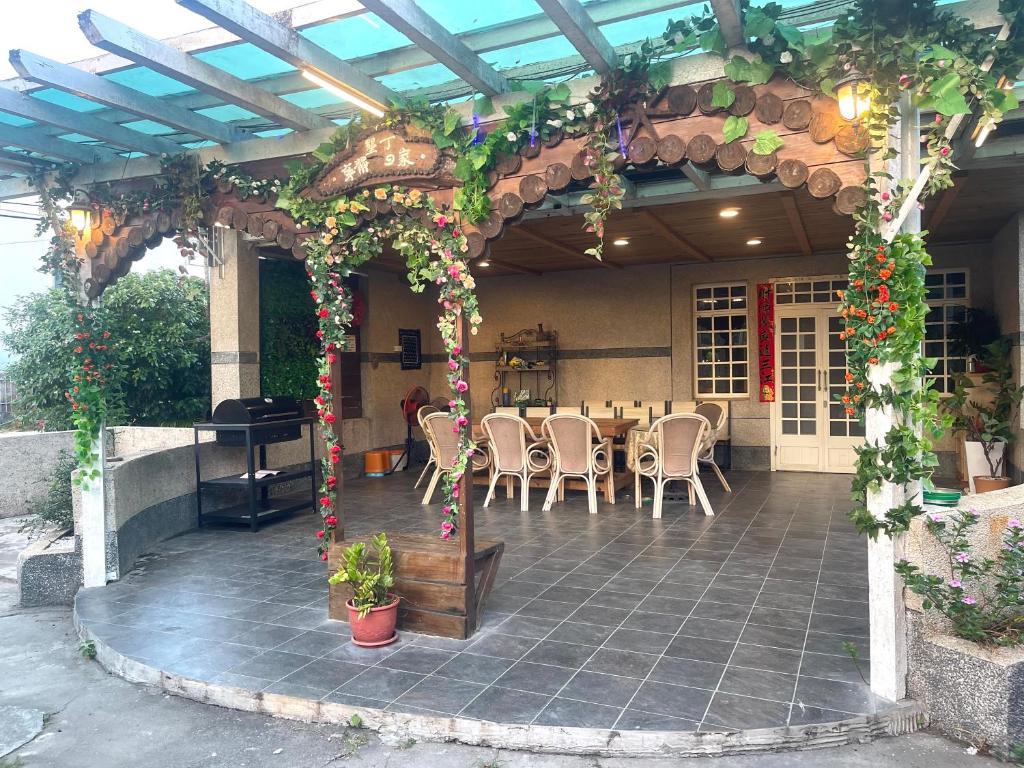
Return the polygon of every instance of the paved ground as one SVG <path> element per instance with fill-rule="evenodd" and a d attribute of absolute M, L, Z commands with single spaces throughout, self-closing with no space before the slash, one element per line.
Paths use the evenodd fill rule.
<path fill-rule="evenodd" d="M 125 580 L 80 594 L 77 611 L 91 632 L 118 652 L 163 670 L 212 683 L 377 709 L 514 723 L 635 730 L 706 731 L 839 721 L 889 707 L 870 694 L 866 661 L 856 666 L 842 647 L 850 641 L 868 656 L 867 545 L 848 521 L 849 477 L 839 476 L 730 471 L 731 494 L 709 480 L 713 518 L 682 501 L 667 502 L 662 520 L 652 520 L 649 505 L 637 511 L 629 496 L 588 515 L 583 494 L 573 493 L 545 514 L 536 490 L 531 511 L 520 513 L 517 500 L 501 499 L 477 513 L 477 537 L 502 539 L 507 547 L 481 631 L 468 642 L 408 634 L 393 646 L 370 652 L 347 643 L 347 626 L 326 619 L 326 583 L 322 564 L 311 556 L 313 523 L 309 514 L 265 526 L 259 533 L 208 527 L 162 543 Z M 348 532 L 427 532 L 437 528 L 438 505 L 420 506 L 410 472 L 345 484 Z"/>
<path fill-rule="evenodd" d="M 33 741 L 0 761 L 0 768 L 157 768 L 326 768 L 330 766 L 446 768 L 675 768 L 681 765 L 708 768 L 817 768 L 825 763 L 834 768 L 877 768 L 881 765 L 898 765 L 902 768 L 997 768 L 996 760 L 968 756 L 962 747 L 925 733 L 830 751 L 697 760 L 628 760 L 544 756 L 446 744 L 383 744 L 373 735 L 360 730 L 297 723 L 203 705 L 115 678 L 79 655 L 68 611 L 59 609 L 18 610 L 14 603 L 17 595 L 10 582 L 0 581 L 0 705 L 36 708 L 49 714 L 43 732 Z M 11 546 L 5 550 L 0 540 L 0 570 L 10 565 Z"/>

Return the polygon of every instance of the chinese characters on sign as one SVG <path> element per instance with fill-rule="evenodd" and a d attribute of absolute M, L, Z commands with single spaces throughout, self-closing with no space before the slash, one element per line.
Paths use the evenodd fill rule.
<path fill-rule="evenodd" d="M 363 137 L 335 158 L 314 182 L 313 188 L 316 195 L 323 199 L 343 194 L 353 189 L 400 180 L 407 181 L 411 178 L 435 178 L 439 176 L 442 158 L 440 150 L 429 139 L 408 136 L 402 130 L 386 129 Z"/>

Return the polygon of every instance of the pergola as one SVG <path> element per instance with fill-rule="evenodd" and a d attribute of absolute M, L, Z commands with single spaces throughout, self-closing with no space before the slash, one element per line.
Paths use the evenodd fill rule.
<path fill-rule="evenodd" d="M 516 79 L 558 80 L 592 72 L 601 75 L 672 16 L 695 12 L 695 2 L 537 0 L 541 14 L 529 3 L 498 3 L 482 18 L 440 2 L 320 0 L 274 17 L 239 0 L 176 0 L 218 26 L 170 41 L 158 41 L 89 10 L 78 17 L 84 34 L 108 54 L 69 66 L 25 51 L 13 51 L 10 59 L 23 77 L 0 91 L 1 129 L 0 200 L 32 194 L 34 174 L 68 161 L 81 165 L 72 182 L 76 188 L 109 181 L 130 187 L 160 173 L 160 155 L 188 151 L 204 162 L 216 159 L 266 176 L 282 172 L 284 161 L 314 152 L 357 107 L 378 111 L 398 97 L 450 101 L 480 93 L 492 96 L 496 107 L 515 102 Z M 755 124 L 785 127 L 787 146 L 763 165 L 741 145 L 720 141 L 725 114 L 708 104 L 711 84 L 723 77 L 721 58 L 685 53 L 672 60 L 671 86 L 632 117 L 624 162 L 628 205 L 633 208 L 733 194 L 776 193 L 806 185 L 812 196 L 849 215 L 864 201 L 863 139 L 836 113 L 835 104 L 780 79 L 746 90 L 735 106 Z M 526 209 L 576 211 L 581 203 L 570 184 L 588 179 L 578 140 L 561 137 L 504 161 L 491 182 L 492 215 L 469 230 L 471 258 L 479 258 Z M 891 567 L 898 554 L 891 539 L 871 543 L 872 687 L 891 700 L 902 698 L 905 673 L 900 586 Z M 86 293 L 94 298 L 175 227 L 175 215 L 155 212 L 121 222 L 98 220 L 88 241 L 81 244 Z M 265 200 L 241 199 L 227 180 L 212 191 L 204 213 L 205 224 L 233 228 L 302 260 L 304 239 L 312 233 Z M 975 152 L 970 119 L 949 125 L 961 145 L 961 163 L 980 165 L 1014 154 L 1016 142 L 1012 129 Z M 897 163 L 901 177 L 916 178 L 919 158 L 917 113 L 904 105 Z M 838 1 L 786 5 L 786 20 L 802 28 L 827 25 L 850 4 Z M 710 0 L 728 47 L 743 51 L 742 15 L 739 0 Z M 994 0 L 950 4 L 979 28 L 1006 33 Z M 643 216 L 679 254 L 698 261 L 706 259 L 699 246 L 646 210 Z M 475 590 L 471 508 L 466 494 L 461 575 L 469 594 Z M 102 525 L 93 529 L 95 554 L 86 553 L 86 585 L 102 579 Z M 451 201 L 454 184 L 435 175 L 413 181 L 442 204 Z M 885 435 L 891 422 L 880 410 L 868 415 L 868 440 Z M 87 494 L 84 517 L 103 508 L 101 482 Z M 919 227 L 918 212 L 909 205 L 891 227 Z M 581 261 L 592 259 L 536 235 L 539 244 Z M 574 98 L 581 99 L 596 80 L 584 77 L 569 82 Z M 894 505 L 886 488 L 868 502 L 880 513 Z M 456 106 L 466 122 L 472 117 L 472 100 Z M 531 273 L 531 268 L 494 261 L 509 272 Z M 956 193 L 950 189 L 937 206 L 947 211 Z M 789 204 L 786 215 L 799 231 L 799 216 Z"/>

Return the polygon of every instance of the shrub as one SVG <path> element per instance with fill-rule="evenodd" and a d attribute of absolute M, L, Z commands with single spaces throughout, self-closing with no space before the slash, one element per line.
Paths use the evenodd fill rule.
<path fill-rule="evenodd" d="M 65 529 L 73 527 L 72 492 L 72 474 L 77 466 L 74 456 L 69 452 L 63 449 L 58 455 L 56 464 L 46 496 L 40 501 L 33 505 L 31 511 L 40 525 L 51 524 L 60 529 Z"/>
<path fill-rule="evenodd" d="M 1024 523 L 1016 519 L 1010 519 L 1002 535 L 1002 550 L 997 558 L 976 558 L 972 553 L 968 534 L 981 516 L 975 511 L 956 510 L 948 516 L 936 513 L 928 514 L 925 521 L 926 528 L 942 545 L 948 561 L 948 577 L 926 574 L 917 566 L 905 561 L 898 562 L 896 569 L 904 579 L 907 587 L 924 598 L 923 603 L 924 610 L 936 610 L 951 621 L 955 635 L 974 642 L 1007 646 L 1020 645 L 1024 640 Z"/>

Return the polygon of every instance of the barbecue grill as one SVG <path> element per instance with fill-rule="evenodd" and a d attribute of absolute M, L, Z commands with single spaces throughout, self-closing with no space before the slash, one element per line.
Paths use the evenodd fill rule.
<path fill-rule="evenodd" d="M 218 444 L 229 446 L 246 446 L 246 431 L 250 431 L 252 445 L 262 445 L 297 440 L 301 435 L 301 425 L 296 423 L 279 424 L 303 417 L 302 408 L 295 398 L 287 396 L 226 399 L 214 409 L 212 420 L 214 424 L 230 425 L 237 428 L 230 430 L 218 430 L 215 437 Z M 246 426 L 249 430 L 239 430 L 239 426 Z"/>

